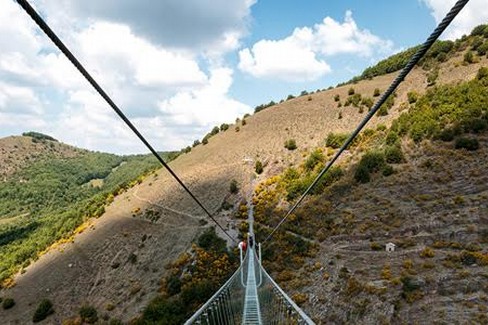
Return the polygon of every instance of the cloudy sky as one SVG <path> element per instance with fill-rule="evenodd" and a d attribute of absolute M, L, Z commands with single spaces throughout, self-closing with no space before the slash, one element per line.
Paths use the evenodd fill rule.
<path fill-rule="evenodd" d="M 215 125 L 232 122 L 246 113 L 252 113 L 255 106 L 272 100 L 277 101 L 291 94 L 325 88 L 359 75 L 364 68 L 393 53 L 422 42 L 450 8 L 456 0 L 285 0 L 31 0 L 32 4 L 108 93 L 158 150 L 177 150 L 199 139 Z M 19 134 L 32 130 L 49 134 L 64 142 L 88 149 L 125 154 L 147 152 L 126 127 L 13 0 L 0 0 L 0 137 Z M 453 39 L 469 32 L 476 25 L 488 22 L 488 7 L 484 0 L 472 0 L 442 38 Z"/>

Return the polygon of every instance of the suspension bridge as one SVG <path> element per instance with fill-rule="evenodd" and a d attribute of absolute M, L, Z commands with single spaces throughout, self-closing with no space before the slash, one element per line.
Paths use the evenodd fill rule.
<path fill-rule="evenodd" d="M 185 324 L 308 324 L 315 324 L 273 280 L 263 267 L 261 261 L 260 244 L 253 244 L 253 207 L 249 204 L 249 239 L 245 256 L 241 256 L 241 264 L 232 276 Z M 395 90 L 469 1 L 470 0 L 458 0 L 445 17 L 413 56 L 365 117 L 311 184 L 264 240 L 263 244 L 272 239 L 273 235 L 287 219 L 359 134 L 366 125 Z M 18 3 L 101 96 L 157 159 L 161 164 L 200 207 L 211 220 L 235 243 L 235 239 L 226 231 L 149 143 L 115 103 L 89 73 L 41 17 L 26 0 L 17 0 Z"/>
<path fill-rule="evenodd" d="M 261 245 L 253 242 L 254 235 L 253 226 L 253 206 L 249 202 L 248 212 L 249 233 L 245 258 L 241 248 L 241 263 L 238 269 L 224 285 L 185 323 L 186 325 L 195 324 L 247 324 L 251 325 L 258 324 L 315 324 L 285 292 L 280 288 L 263 267 L 261 261 Z"/>

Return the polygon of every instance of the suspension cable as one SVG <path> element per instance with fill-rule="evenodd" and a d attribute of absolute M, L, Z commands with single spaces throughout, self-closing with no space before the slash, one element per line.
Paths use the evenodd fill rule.
<path fill-rule="evenodd" d="M 458 0 L 456 3 L 442 21 L 413 56 L 377 102 L 375 104 L 371 110 L 361 122 L 351 135 L 328 163 L 321 171 L 311 184 L 275 227 L 262 243 L 263 244 L 269 240 L 277 230 L 295 210 L 298 206 L 309 193 L 322 177 L 331 167 L 341 155 L 349 146 L 386 100 L 396 89 L 413 68 L 421 59 L 432 45 L 462 9 L 470 0 Z"/>
<path fill-rule="evenodd" d="M 49 38 L 68 59 L 110 106 L 125 123 L 136 135 L 164 167 L 199 206 L 216 225 L 235 243 L 236 241 L 217 221 L 205 207 L 190 190 L 169 166 L 149 143 L 144 137 L 126 116 L 113 101 L 71 52 L 42 18 L 26 0 L 16 0 L 17 2 Z"/>

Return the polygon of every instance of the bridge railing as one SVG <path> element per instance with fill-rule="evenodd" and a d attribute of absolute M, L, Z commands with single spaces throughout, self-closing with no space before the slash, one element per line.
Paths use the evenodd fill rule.
<path fill-rule="evenodd" d="M 258 261 L 257 264 L 261 272 L 262 280 L 260 286 L 258 286 L 258 294 L 262 320 L 264 324 L 311 324 L 315 324 L 302 310 L 277 284 L 266 271 Z"/>
<path fill-rule="evenodd" d="M 244 258 L 243 262 L 236 271 L 222 287 L 203 305 L 199 309 L 192 317 L 185 322 L 185 325 L 193 324 L 212 325 L 228 324 L 230 325 L 242 323 L 245 294 L 245 286 L 247 278 L 247 267 L 249 258 L 249 254 Z"/>

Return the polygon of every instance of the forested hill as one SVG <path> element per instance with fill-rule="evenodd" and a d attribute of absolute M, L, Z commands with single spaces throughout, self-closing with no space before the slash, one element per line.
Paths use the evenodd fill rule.
<path fill-rule="evenodd" d="M 105 205 L 113 200 L 114 195 L 142 180 L 145 175 L 160 166 L 152 155 L 119 156 L 112 154 L 93 152 L 64 144 L 49 136 L 30 131 L 22 136 L 14 136 L 0 139 L 0 281 L 5 280 L 23 265 L 28 265 L 30 261 L 37 258 L 37 254 L 56 241 L 71 234 L 77 226 L 90 217 L 97 217 L 103 214 Z M 175 156 L 167 153 L 163 155 L 168 159 Z"/>

